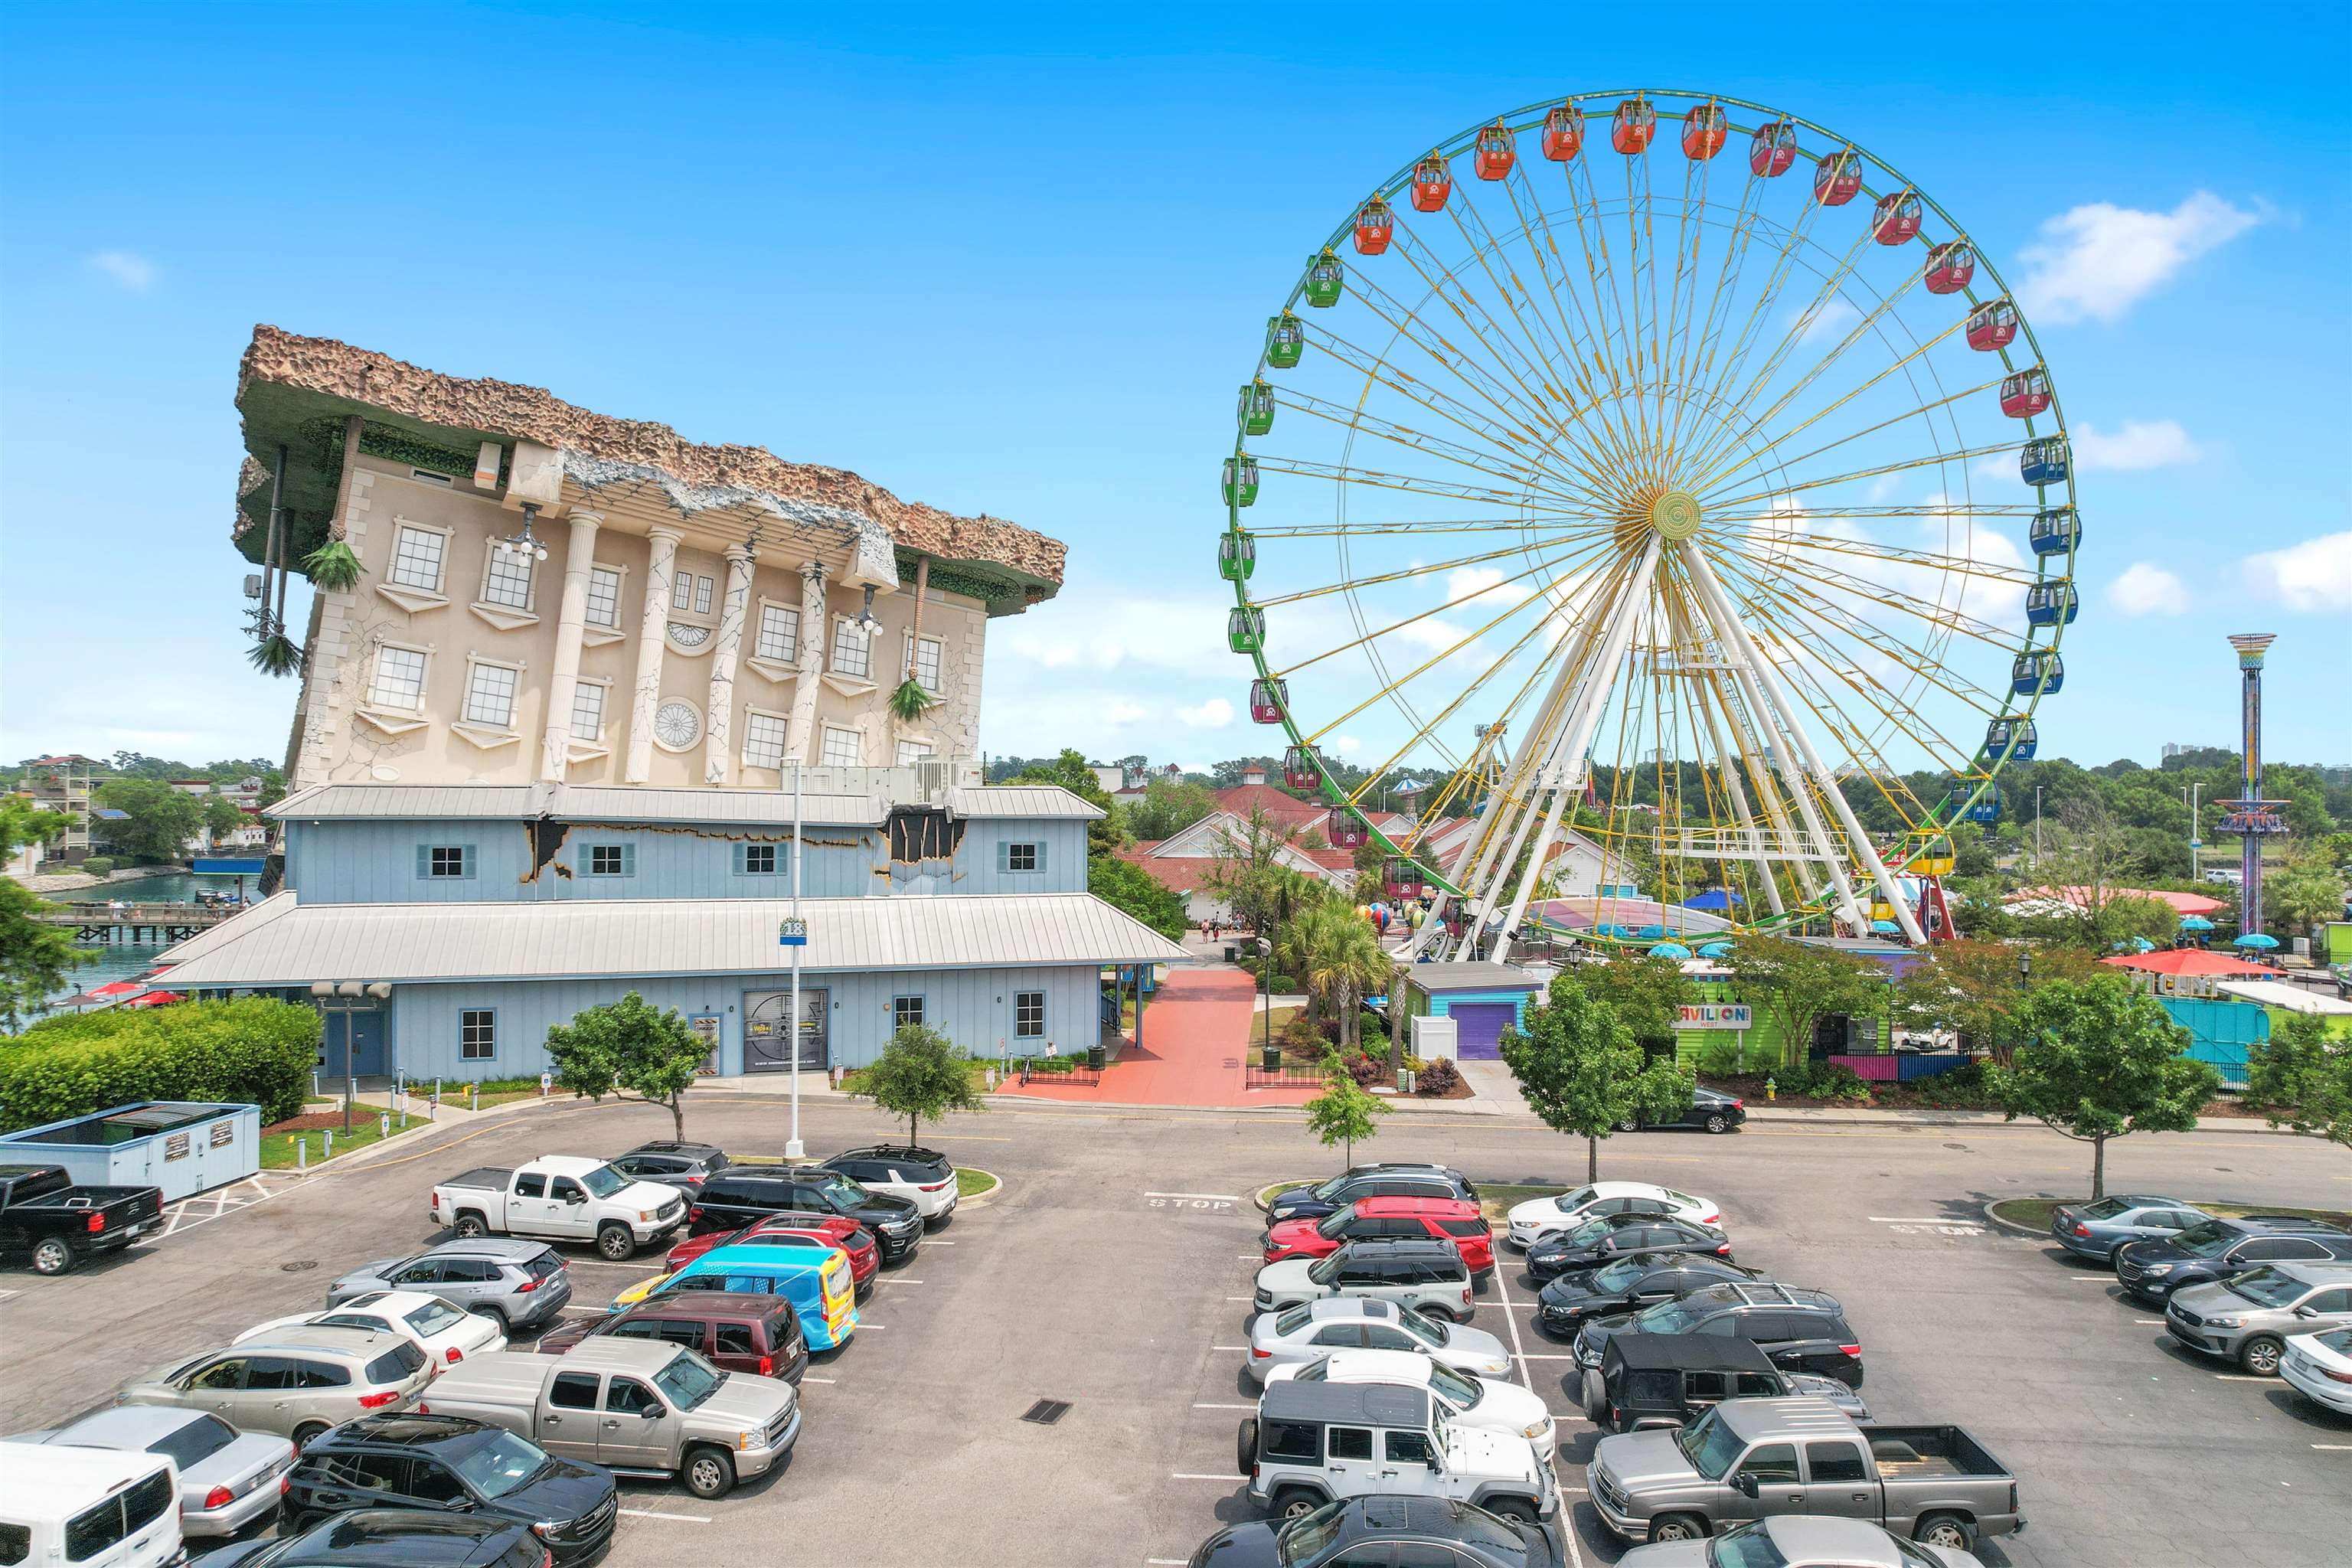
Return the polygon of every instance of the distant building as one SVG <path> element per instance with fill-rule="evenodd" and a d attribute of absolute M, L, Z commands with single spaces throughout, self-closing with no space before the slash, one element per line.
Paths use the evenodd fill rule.
<path fill-rule="evenodd" d="M 68 821 L 64 834 L 49 849 L 48 858 L 72 864 L 86 858 L 91 851 L 91 803 L 95 772 L 102 765 L 94 760 L 75 753 L 26 760 L 24 785 L 37 807 L 64 814 Z"/>

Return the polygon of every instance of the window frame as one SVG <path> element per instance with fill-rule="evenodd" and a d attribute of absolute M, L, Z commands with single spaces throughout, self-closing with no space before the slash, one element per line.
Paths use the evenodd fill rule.
<path fill-rule="evenodd" d="M 382 711 L 409 716 L 422 716 L 425 710 L 425 696 L 429 685 L 434 650 L 428 646 L 386 641 L 377 645 L 371 661 L 365 707 Z M 411 705 L 385 700 L 383 694 L 383 663 L 386 655 L 394 653 L 414 657 L 416 660 L 415 700 Z"/>
<path fill-rule="evenodd" d="M 1001 874 L 1017 876 L 1043 875 L 1046 870 L 1047 852 L 1045 841 L 1040 839 L 998 840 L 998 869 Z M 1014 863 L 1023 857 L 1017 851 L 1025 851 L 1030 864 L 1024 866 Z"/>
<path fill-rule="evenodd" d="M 733 875 L 740 876 L 772 877 L 784 874 L 790 864 L 789 846 L 772 842 L 740 842 L 733 846 Z M 753 851 L 766 851 L 771 863 L 766 869 L 752 868 L 751 862 Z"/>
<path fill-rule="evenodd" d="M 416 879 L 425 881 L 442 882 L 476 879 L 478 864 L 478 847 L 471 842 L 455 844 L 420 843 L 416 845 Z M 440 871 L 438 857 L 451 851 L 457 852 L 459 868 L 454 871 Z"/>
<path fill-rule="evenodd" d="M 745 710 L 740 759 L 742 766 L 781 773 L 785 768 L 790 740 L 791 720 L 788 714 L 751 705 Z M 765 753 L 754 755 L 755 737 L 765 727 L 773 727 L 774 746 L 772 757 Z"/>
<path fill-rule="evenodd" d="M 583 626 L 591 628 L 619 633 L 625 630 L 621 621 L 622 606 L 625 597 L 627 568 L 624 565 L 592 561 L 589 565 L 588 581 L 583 605 Z M 598 578 L 609 576 L 612 581 L 612 619 L 608 621 L 596 619 Z"/>
<path fill-rule="evenodd" d="M 944 695 L 944 640 L 936 637 L 916 637 L 909 631 L 904 637 L 903 658 L 909 676 L 925 691 L 936 697 Z M 930 651 L 930 679 L 923 679 L 923 654 L 927 647 Z"/>
<path fill-rule="evenodd" d="M 608 720 L 612 682 L 611 679 L 582 676 L 577 679 L 574 689 L 573 707 L 567 733 L 570 741 L 585 745 L 602 745 Z M 593 733 L 584 736 L 579 732 L 581 697 L 591 691 L 596 693 L 596 723 Z"/>
<path fill-rule="evenodd" d="M 1013 1037 L 1016 1039 L 1040 1039 L 1045 1037 L 1048 1025 L 1048 993 L 1043 989 L 1017 990 L 1013 993 Z M 1034 999 L 1035 1018 L 1034 1027 L 1027 1028 L 1023 1027 L 1024 1009 L 1029 1005 L 1030 999 Z"/>
<path fill-rule="evenodd" d="M 927 993 L 893 994 L 890 1005 L 893 1036 L 901 1028 L 909 1026 L 927 1027 Z M 911 1002 L 912 1005 L 910 1017 L 908 1005 Z"/>
<path fill-rule="evenodd" d="M 752 647 L 749 657 L 782 667 L 796 668 L 803 648 L 802 626 L 802 607 L 796 603 L 762 596 L 757 600 L 752 623 Z M 788 651 L 778 653 L 769 651 L 766 646 L 769 616 L 772 611 L 790 617 L 791 628 Z"/>
<path fill-rule="evenodd" d="M 526 669 L 520 660 L 502 659 L 470 651 L 467 657 L 467 677 L 459 706 L 459 717 L 462 721 L 485 731 L 505 734 L 519 733 L 517 716 L 522 693 L 521 679 Z M 511 685 L 507 694 L 507 714 L 503 721 L 477 718 L 473 711 L 477 679 L 483 671 L 499 671 L 510 678 Z"/>
<path fill-rule="evenodd" d="M 453 528 L 397 517 L 394 519 L 393 537 L 382 576 L 385 584 L 413 592 L 446 596 L 449 550 L 456 531 Z M 434 581 L 427 585 L 399 575 L 404 534 L 413 532 L 438 540 Z"/>
<path fill-rule="evenodd" d="M 588 843 L 583 847 L 585 852 L 581 867 L 582 876 L 619 879 L 634 878 L 635 870 L 635 844 L 625 841 Z M 610 855 L 610 864 L 599 865 L 600 858 Z"/>
<path fill-rule="evenodd" d="M 459 1060 L 463 1062 L 491 1061 L 496 1059 L 497 1034 L 495 1007 L 459 1009 Z M 483 1032 L 478 1037 L 475 1033 L 478 1027 Z M 478 1050 L 477 1046 L 488 1047 Z"/>
<path fill-rule="evenodd" d="M 873 657 L 872 637 L 859 629 L 856 617 L 836 613 L 827 649 L 827 671 L 846 679 L 868 681 L 872 679 Z M 847 646 L 856 649 L 858 668 L 851 669 L 844 658 L 845 637 L 848 639 Z"/>
<path fill-rule="evenodd" d="M 486 541 L 483 565 L 476 603 L 486 607 L 512 614 L 535 615 L 540 574 L 537 569 L 541 563 L 534 552 L 501 549 L 501 541 L 496 538 Z M 522 573 L 522 596 L 520 604 L 493 596 L 491 590 L 502 561 L 510 572 L 518 563 Z"/>
<path fill-rule="evenodd" d="M 862 731 L 853 728 L 826 723 L 820 727 L 820 766 L 852 767 L 863 765 L 865 738 Z M 856 754 L 847 762 L 835 760 L 833 742 L 835 736 L 852 737 Z"/>

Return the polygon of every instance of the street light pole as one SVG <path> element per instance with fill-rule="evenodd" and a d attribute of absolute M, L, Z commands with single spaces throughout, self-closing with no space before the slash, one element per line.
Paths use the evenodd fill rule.
<path fill-rule="evenodd" d="M 2040 858 L 2042 851 L 2042 786 L 2037 784 L 2034 793 L 2035 804 L 2034 825 L 2034 870 L 2038 874 Z"/>
<path fill-rule="evenodd" d="M 789 1160 L 804 1157 L 800 1118 L 800 1065 L 803 1004 L 801 986 L 802 952 L 805 943 L 805 928 L 800 907 L 803 868 L 803 763 L 796 758 L 793 767 L 793 826 L 792 847 L 792 901 L 787 940 L 790 950 L 791 979 L 790 1028 L 791 1073 L 790 1078 L 791 1129 L 784 1153 Z"/>
<path fill-rule="evenodd" d="M 2199 830 L 2199 814 L 2201 780 L 2191 784 L 2188 791 L 2189 808 L 2189 846 L 2191 851 L 2192 880 L 2201 880 L 2200 859 L 2201 842 Z"/>

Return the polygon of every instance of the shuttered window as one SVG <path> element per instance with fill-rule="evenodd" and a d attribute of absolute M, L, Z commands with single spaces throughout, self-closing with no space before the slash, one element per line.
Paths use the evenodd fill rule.
<path fill-rule="evenodd" d="M 1038 873 L 1045 869 L 1046 849 L 1045 843 L 1031 841 L 1008 841 L 999 843 L 998 868 L 1000 871 L 1009 873 Z"/>
<path fill-rule="evenodd" d="M 421 845 L 416 847 L 416 876 L 427 879 L 470 879 L 475 876 L 476 858 L 474 846 Z"/>

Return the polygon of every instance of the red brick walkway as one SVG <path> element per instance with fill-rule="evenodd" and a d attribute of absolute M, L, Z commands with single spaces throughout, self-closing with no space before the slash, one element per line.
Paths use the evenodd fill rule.
<path fill-rule="evenodd" d="M 1039 1077 L 1024 1087 L 1013 1080 L 1000 1085 L 996 1093 L 1078 1102 L 1211 1107 L 1302 1104 L 1320 1091 L 1311 1087 L 1245 1089 L 1243 1060 L 1255 1016 L 1252 976 L 1237 969 L 1171 969 L 1142 1014 L 1143 1044 L 1129 1046 L 1103 1072 L 1099 1085 L 1086 1087 Z"/>

